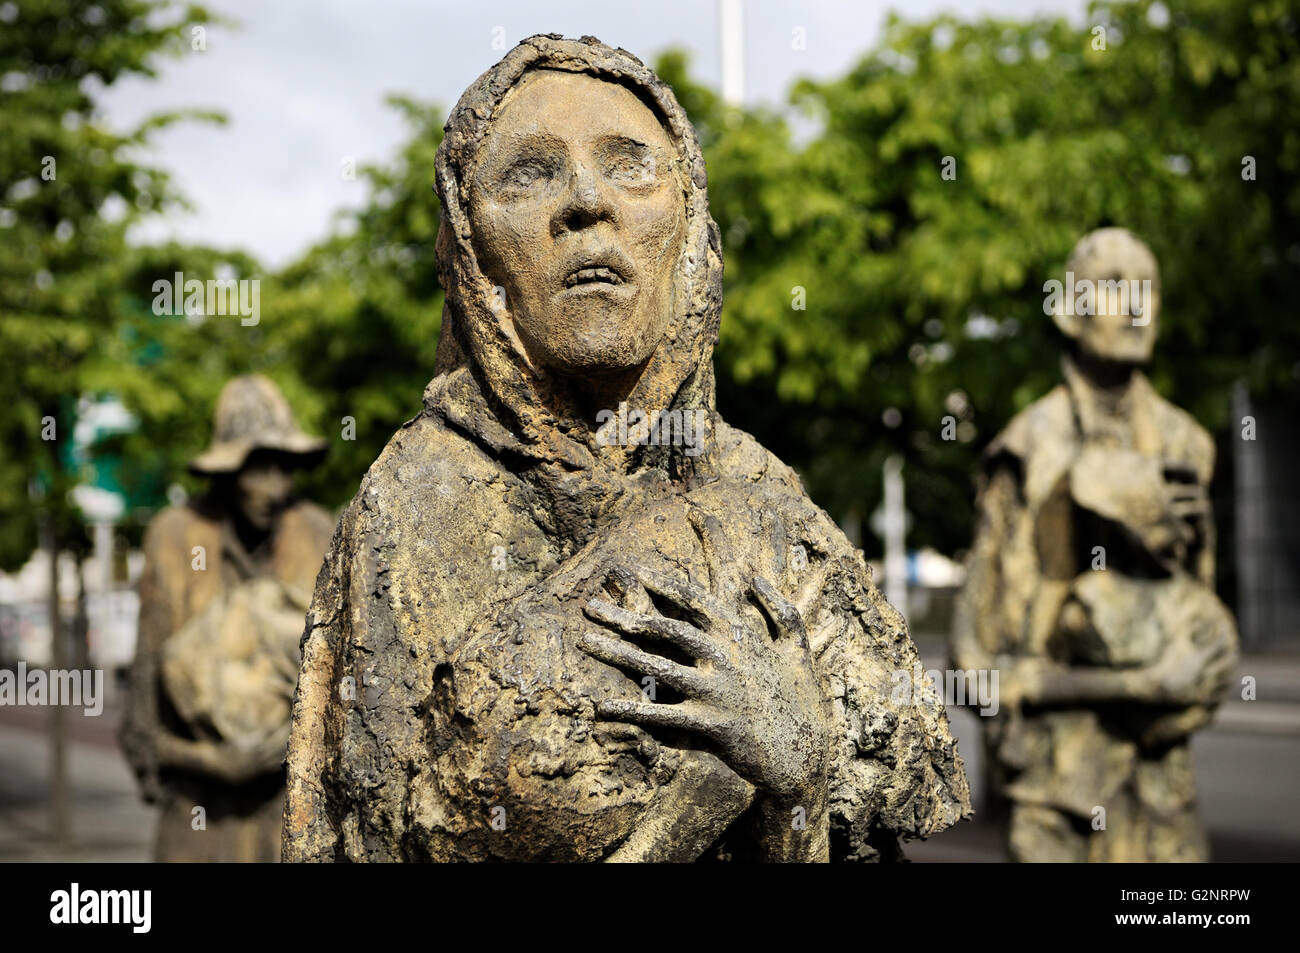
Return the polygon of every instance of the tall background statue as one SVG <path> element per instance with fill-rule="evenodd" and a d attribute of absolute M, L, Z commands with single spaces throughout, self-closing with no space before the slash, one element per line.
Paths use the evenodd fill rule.
<path fill-rule="evenodd" d="M 438 156 L 439 272 L 446 295 L 437 369 L 420 414 L 394 435 L 344 514 L 311 605 L 290 748 L 284 858 L 294 860 L 512 860 L 879 859 L 899 856 L 899 837 L 925 837 L 969 813 L 968 785 L 940 704 L 917 692 L 915 704 L 892 704 L 893 672 L 913 673 L 918 658 L 901 618 L 881 597 L 862 558 L 782 463 L 715 413 L 712 353 L 720 317 L 722 262 L 718 230 L 708 212 L 705 165 L 692 127 L 670 91 L 637 58 L 594 41 L 537 36 L 524 41 L 468 89 L 451 115 Z"/>
<path fill-rule="evenodd" d="M 979 497 L 977 535 L 954 625 L 953 660 L 960 669 L 998 668 L 1001 694 L 999 713 L 986 727 L 993 792 L 1009 802 L 1009 850 L 1022 861 L 1206 861 L 1207 841 L 1197 818 L 1189 736 L 1209 721 L 1235 670 L 1235 623 L 1214 592 L 1214 536 L 1208 489 L 1215 462 L 1212 439 L 1190 416 L 1159 397 L 1138 367 L 1150 360 L 1157 332 L 1160 295 L 1158 265 L 1148 247 L 1126 230 L 1108 227 L 1085 236 L 1072 251 L 1053 316 L 1069 344 L 1063 361 L 1064 383 L 1017 415 L 988 448 Z"/>
<path fill-rule="evenodd" d="M 131 696 L 120 742 L 138 776 L 145 798 L 161 807 L 155 857 L 159 861 L 270 861 L 279 860 L 285 753 L 304 615 L 333 523 L 323 509 L 291 496 L 292 471 L 320 461 L 326 441 L 301 433 L 284 398 L 272 382 L 258 375 L 228 381 L 217 401 L 213 445 L 190 463 L 193 471 L 211 478 L 209 493 L 184 505 L 167 508 L 156 517 L 145 535 L 137 652 L 131 675 Z"/>

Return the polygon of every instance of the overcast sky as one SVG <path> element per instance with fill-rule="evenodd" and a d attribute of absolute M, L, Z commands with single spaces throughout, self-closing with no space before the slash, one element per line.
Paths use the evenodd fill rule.
<path fill-rule="evenodd" d="M 271 267 L 285 264 L 327 233 L 335 210 L 363 201 L 364 180 L 347 181 L 340 174 L 345 156 L 362 163 L 392 158 L 406 133 L 401 119 L 382 102 L 386 93 L 401 92 L 450 107 L 468 85 L 518 41 L 534 33 L 591 34 L 611 45 L 624 47 L 648 62 L 670 46 L 690 51 L 694 78 L 720 89 L 722 75 L 717 0 L 322 0 L 206 0 L 208 7 L 239 22 L 238 28 L 208 30 L 205 49 L 165 63 L 159 81 L 123 81 L 105 94 L 105 118 L 114 128 L 127 128 L 151 112 L 180 107 L 211 107 L 227 114 L 227 126 L 186 123 L 158 134 L 151 160 L 172 172 L 176 185 L 194 202 L 197 211 L 153 220 L 135 233 L 136 240 L 174 239 L 252 251 Z M 1045 13 L 1081 19 L 1085 0 L 973 0 L 959 5 L 939 0 L 880 3 L 857 0 L 744 0 L 745 101 L 781 103 L 795 78 L 841 76 L 879 37 L 888 8 L 902 9 L 909 19 L 924 19 L 959 6 L 965 18 L 984 14 L 1019 18 Z M 806 50 L 791 49 L 794 28 L 805 30 Z"/>

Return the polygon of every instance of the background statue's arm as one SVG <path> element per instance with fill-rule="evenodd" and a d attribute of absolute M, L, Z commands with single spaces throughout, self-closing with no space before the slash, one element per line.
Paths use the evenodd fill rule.
<path fill-rule="evenodd" d="M 252 746 L 242 747 L 211 740 L 189 738 L 177 732 L 166 716 L 162 682 L 162 652 L 167 639 L 171 637 L 176 624 L 172 612 L 173 600 L 165 570 L 169 554 L 161 529 L 145 541 L 146 560 L 139 587 L 140 609 L 136 650 L 130 673 L 130 697 L 119 735 L 121 747 L 137 775 L 145 801 L 157 802 L 163 794 L 162 774 L 168 769 L 208 775 L 235 784 L 279 766 L 288 734 L 287 724 Z"/>
<path fill-rule="evenodd" d="M 1142 733 L 1140 740 L 1144 747 L 1155 747 L 1172 743 L 1184 739 L 1209 724 L 1213 720 L 1214 708 L 1208 705 L 1197 705 L 1177 710 L 1161 716 L 1150 723 Z"/>
<path fill-rule="evenodd" d="M 1000 662 L 1009 662 L 1011 657 L 999 652 L 999 648 L 1015 643 L 1015 633 L 1003 631 L 1009 627 L 1003 583 L 1003 565 L 1012 544 L 1012 526 L 1017 509 L 1021 506 L 1016 476 L 1012 466 L 1002 465 L 994 469 L 980 489 L 976 509 L 976 535 L 967 563 L 966 580 L 955 607 L 950 654 L 955 668 L 974 670 L 1001 668 Z"/>
<path fill-rule="evenodd" d="M 1133 702 L 1182 708 L 1213 707 L 1222 693 L 1235 661 L 1235 638 L 1229 627 L 1224 627 L 1214 638 L 1201 645 L 1179 639 L 1166 645 L 1159 658 L 1150 664 L 1138 668 L 1118 669 L 1067 666 L 1047 661 L 1025 660 L 1018 662 L 1015 680 L 1019 700 L 1045 705 L 1085 702 Z M 1186 715 L 1189 724 L 1194 716 Z"/>
<path fill-rule="evenodd" d="M 136 650 L 131 669 L 129 700 L 119 735 L 123 751 L 136 773 L 145 801 L 156 802 L 163 794 L 162 774 L 167 768 L 235 778 L 241 766 L 223 758 L 221 746 L 213 742 L 193 739 L 177 734 L 167 722 L 162 710 L 161 653 L 166 640 L 173 634 L 172 600 L 164 570 L 168 554 L 159 529 L 145 543 L 146 558 L 139 587 L 140 608 Z"/>
<path fill-rule="evenodd" d="M 119 739 L 123 752 L 136 773 L 145 801 L 156 802 L 161 796 L 159 737 L 164 733 L 158 711 L 159 674 L 157 653 L 170 628 L 170 614 L 158 570 L 156 554 L 146 547 L 146 559 L 139 586 L 140 605 L 136 648 L 129 676 L 129 699 L 119 732 Z"/>
<path fill-rule="evenodd" d="M 992 473 L 979 495 L 976 539 L 968 562 L 966 583 L 954 614 L 952 653 L 955 666 L 964 669 L 998 669 L 1002 706 L 1021 704 L 1051 705 L 1132 701 L 1177 706 L 1198 705 L 1203 700 L 1197 672 L 1217 650 L 1211 647 L 1195 651 L 1169 651 L 1149 666 L 1121 670 L 1064 664 L 1031 655 L 998 649 L 1017 643 L 1016 614 L 1007 610 L 1003 578 L 1016 569 L 1007 565 L 1014 559 L 1012 531 L 1017 508 L 1022 506 L 1013 467 L 1000 465 Z M 1202 561 L 1203 572 L 1213 570 Z M 1032 571 L 1028 564 L 1019 571 Z"/>

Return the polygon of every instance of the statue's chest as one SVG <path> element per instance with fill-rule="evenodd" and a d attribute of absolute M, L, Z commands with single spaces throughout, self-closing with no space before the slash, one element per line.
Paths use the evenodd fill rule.
<path fill-rule="evenodd" d="M 611 599 L 610 575 L 619 566 L 645 568 L 688 578 L 710 588 L 713 555 L 694 525 L 701 516 L 682 498 L 645 502 L 626 520 L 618 521 L 557 569 L 497 610 L 484 616 L 450 660 L 446 723 L 467 734 L 463 750 L 472 751 L 476 801 L 501 807 L 517 835 L 506 855 L 520 858 L 597 859 L 628 836 L 659 788 L 675 776 L 684 754 L 633 725 L 602 720 L 595 711 L 600 700 L 663 700 L 652 681 L 593 659 L 578 647 L 582 634 L 602 629 L 583 612 L 591 598 Z M 489 841 L 505 849 L 505 839 Z"/>

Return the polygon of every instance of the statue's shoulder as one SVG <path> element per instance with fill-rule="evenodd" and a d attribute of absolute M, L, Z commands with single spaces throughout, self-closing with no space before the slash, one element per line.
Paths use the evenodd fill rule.
<path fill-rule="evenodd" d="M 323 540 L 327 543 L 335 525 L 335 519 L 325 508 L 314 502 L 307 500 L 298 500 L 289 507 L 283 515 L 284 526 L 297 538 L 314 541 Z"/>
<path fill-rule="evenodd" d="M 1213 473 L 1215 457 L 1215 446 L 1211 434 L 1189 413 L 1161 396 L 1144 375 L 1138 374 L 1137 381 L 1142 394 L 1141 398 L 1147 406 L 1161 437 L 1164 448 L 1163 454 L 1167 460 L 1187 464 L 1194 468 L 1201 482 L 1208 483 Z"/>
<path fill-rule="evenodd" d="M 715 435 L 719 457 L 719 471 L 725 478 L 782 487 L 799 496 L 806 495 L 802 482 L 795 471 L 763 446 L 751 435 L 726 423 L 721 417 L 716 416 Z"/>
<path fill-rule="evenodd" d="M 477 444 L 449 426 L 436 415 L 422 413 L 406 423 L 393 435 L 363 478 L 354 504 L 364 499 L 379 504 L 421 502 L 420 509 L 438 506 L 441 501 L 449 501 L 463 492 L 468 481 L 489 479 L 500 472 L 500 466 Z"/>
<path fill-rule="evenodd" d="M 987 447 L 984 452 L 986 466 L 993 467 L 999 459 L 1009 455 L 1023 462 L 1040 449 L 1072 439 L 1077 430 L 1068 387 L 1059 383 L 1050 392 L 1019 411 Z"/>
<path fill-rule="evenodd" d="M 432 546 L 442 552 L 494 523 L 507 523 L 506 513 L 514 502 L 515 477 L 479 445 L 435 415 L 423 412 L 397 431 L 364 476 L 355 495 L 340 517 L 339 538 L 357 539 L 374 533 L 374 541 L 398 546 L 403 538 L 413 545 Z"/>
<path fill-rule="evenodd" d="M 177 552 L 187 553 L 192 545 L 200 545 L 203 538 L 220 539 L 220 522 L 218 514 L 212 512 L 200 498 L 199 500 L 178 505 L 169 505 L 158 512 L 150 523 L 144 534 L 143 547 L 146 556 L 163 559 L 168 553 Z"/>

